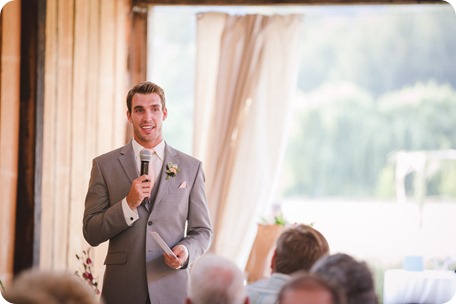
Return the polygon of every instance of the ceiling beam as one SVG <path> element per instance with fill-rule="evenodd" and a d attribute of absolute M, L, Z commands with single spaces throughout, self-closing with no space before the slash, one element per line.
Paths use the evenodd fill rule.
<path fill-rule="evenodd" d="M 446 2 L 441 0 L 391 0 L 387 1 L 375 0 L 370 1 L 350 0 L 274 0 L 132 0 L 135 5 L 145 4 L 156 5 L 203 5 L 201 6 L 210 5 L 235 5 L 239 6 L 246 5 L 355 5 L 359 4 L 366 5 L 375 5 L 398 4 L 445 4 L 450 5 Z"/>

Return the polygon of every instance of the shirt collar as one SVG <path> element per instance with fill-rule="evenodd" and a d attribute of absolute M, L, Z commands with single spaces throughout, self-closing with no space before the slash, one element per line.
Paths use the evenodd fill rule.
<path fill-rule="evenodd" d="M 165 143 L 163 139 L 158 145 L 156 145 L 153 149 L 162 162 L 164 158 Z M 135 156 L 138 157 L 139 157 L 140 151 L 145 148 L 143 147 L 134 139 L 132 140 L 132 144 Z"/>

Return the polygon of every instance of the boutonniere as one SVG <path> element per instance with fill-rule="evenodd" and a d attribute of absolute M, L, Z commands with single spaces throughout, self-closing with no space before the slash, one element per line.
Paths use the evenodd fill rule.
<path fill-rule="evenodd" d="M 173 162 L 168 162 L 166 165 L 166 169 L 165 173 L 167 174 L 166 179 L 168 181 L 171 176 L 171 178 L 176 176 L 180 171 L 180 169 L 177 164 L 171 163 Z"/>

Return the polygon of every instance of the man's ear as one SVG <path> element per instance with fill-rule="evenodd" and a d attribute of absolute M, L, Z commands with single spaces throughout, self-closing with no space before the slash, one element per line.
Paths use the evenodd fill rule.
<path fill-rule="evenodd" d="M 129 122 L 132 123 L 131 114 L 127 109 L 126 115 Z"/>
<path fill-rule="evenodd" d="M 270 265 L 272 272 L 275 272 L 276 262 L 276 257 L 277 253 L 275 249 L 272 257 L 271 260 L 271 265 Z"/>
<path fill-rule="evenodd" d="M 163 116 L 162 120 L 165 121 L 167 117 L 168 112 L 167 114 L 167 110 L 166 106 L 163 110 Z"/>

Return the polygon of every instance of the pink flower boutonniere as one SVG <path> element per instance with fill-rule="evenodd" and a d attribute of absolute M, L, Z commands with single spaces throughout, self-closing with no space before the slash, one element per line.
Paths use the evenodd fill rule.
<path fill-rule="evenodd" d="M 171 163 L 173 162 L 168 162 L 166 165 L 166 169 L 165 173 L 167 174 L 166 179 L 168 181 L 171 176 L 171 178 L 176 176 L 180 171 L 180 169 L 177 164 Z"/>

